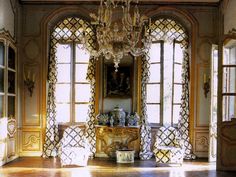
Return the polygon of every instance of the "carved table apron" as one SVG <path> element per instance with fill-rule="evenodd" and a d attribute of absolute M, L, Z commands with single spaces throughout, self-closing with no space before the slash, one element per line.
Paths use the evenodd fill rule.
<path fill-rule="evenodd" d="M 124 126 L 126 127 L 117 126 L 113 127 L 96 125 L 96 157 L 116 157 L 116 150 L 123 149 L 130 149 L 135 151 L 135 157 L 138 157 L 139 151 L 140 142 L 140 138 L 139 127 L 137 126 L 132 127 Z"/>

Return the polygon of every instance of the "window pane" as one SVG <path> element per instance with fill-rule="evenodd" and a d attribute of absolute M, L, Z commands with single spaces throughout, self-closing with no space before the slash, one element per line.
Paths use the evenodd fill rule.
<path fill-rule="evenodd" d="M 61 123 L 68 122 L 70 121 L 70 104 L 56 104 L 56 120 L 59 122 L 63 122 Z"/>
<path fill-rule="evenodd" d="M 8 96 L 8 117 L 11 117 L 15 118 L 15 96 Z"/>
<path fill-rule="evenodd" d="M 58 78 L 57 82 L 71 82 L 70 72 L 71 74 L 70 64 L 58 64 L 58 73 L 57 80 Z"/>
<path fill-rule="evenodd" d="M 233 48 L 225 48 L 224 51 L 223 64 L 228 65 L 235 65 L 236 63 L 236 47 L 231 47 Z"/>
<path fill-rule="evenodd" d="M 173 124 L 177 124 L 180 117 L 180 105 L 173 105 Z"/>
<path fill-rule="evenodd" d="M 3 116 L 3 110 L 4 100 L 4 96 L 0 96 L 0 118 L 4 117 Z"/>
<path fill-rule="evenodd" d="M 174 71 L 175 69 L 174 74 L 174 82 L 177 83 L 182 83 L 182 76 L 181 78 L 182 70 L 182 65 L 175 64 L 174 67 Z"/>
<path fill-rule="evenodd" d="M 3 43 L 1 41 L 0 44 L 0 65 L 4 65 L 4 60 L 5 48 Z"/>
<path fill-rule="evenodd" d="M 153 43 L 151 44 L 150 53 L 150 62 L 160 62 L 160 43 Z"/>
<path fill-rule="evenodd" d="M 160 85 L 158 84 L 147 84 L 147 103 L 160 103 Z"/>
<path fill-rule="evenodd" d="M 76 122 L 86 122 L 86 120 L 88 116 L 88 105 L 90 104 L 76 104 L 75 107 L 75 118 Z"/>
<path fill-rule="evenodd" d="M 0 68 L 0 92 L 4 92 L 4 69 L 2 68 Z"/>
<path fill-rule="evenodd" d="M 180 46 L 180 44 L 176 43 L 175 44 L 175 55 L 174 59 L 175 57 L 175 62 L 180 63 L 182 64 L 183 58 L 183 51 Z"/>
<path fill-rule="evenodd" d="M 218 68 L 218 50 L 219 49 L 213 51 L 213 64 L 214 72 L 217 72 Z"/>
<path fill-rule="evenodd" d="M 57 84 L 56 87 L 56 95 L 55 93 L 56 97 L 56 102 L 64 102 L 62 103 L 66 102 L 70 102 L 70 84 Z"/>
<path fill-rule="evenodd" d="M 9 47 L 8 51 L 9 49 L 8 56 L 8 64 L 9 68 L 14 69 L 15 69 L 15 50 L 14 52 L 13 48 Z"/>
<path fill-rule="evenodd" d="M 233 118 L 236 118 L 236 96 L 223 96 L 223 121 L 229 121 Z"/>
<path fill-rule="evenodd" d="M 8 93 L 16 94 L 15 93 L 15 72 L 9 71 L 8 72 Z"/>
<path fill-rule="evenodd" d="M 147 104 L 147 115 L 149 123 L 160 123 L 160 105 L 151 105 Z"/>
<path fill-rule="evenodd" d="M 182 85 L 174 85 L 174 103 L 180 103 L 181 101 L 182 89 Z"/>
<path fill-rule="evenodd" d="M 171 122 L 172 101 L 172 86 L 173 80 L 172 82 L 173 72 L 173 44 L 165 43 L 164 44 L 164 77 L 163 88 L 164 86 L 163 93 L 163 123 L 167 123 L 170 124 Z"/>
<path fill-rule="evenodd" d="M 70 44 L 57 44 L 57 48 L 56 55 L 58 62 L 59 63 L 70 63 L 71 57 L 71 48 Z"/>
<path fill-rule="evenodd" d="M 88 52 L 86 52 L 86 50 L 81 48 L 83 47 L 82 44 L 76 44 L 76 62 L 89 62 L 89 60 L 90 56 Z"/>
<path fill-rule="evenodd" d="M 236 79 L 236 68 L 230 67 L 231 68 L 227 67 L 226 67 L 224 68 L 223 69 L 223 92 L 226 93 L 235 93 L 236 91 L 236 83 L 235 85 Z"/>
<path fill-rule="evenodd" d="M 75 101 L 78 102 L 89 102 L 90 96 L 90 84 L 76 84 L 75 87 L 76 91 L 75 89 Z"/>
<path fill-rule="evenodd" d="M 150 77 L 149 82 L 160 82 L 160 64 L 151 64 L 150 67 Z"/>
<path fill-rule="evenodd" d="M 76 82 L 88 82 L 86 79 L 87 72 L 88 64 L 76 64 Z"/>

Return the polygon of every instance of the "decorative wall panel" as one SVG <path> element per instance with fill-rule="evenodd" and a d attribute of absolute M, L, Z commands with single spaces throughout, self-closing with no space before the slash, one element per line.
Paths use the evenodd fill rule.
<path fill-rule="evenodd" d="M 208 82 L 210 82 L 210 72 L 209 65 L 207 65 L 199 64 L 197 68 L 197 102 L 196 117 L 196 121 L 195 123 L 196 127 L 202 128 L 203 127 L 207 127 L 209 126 L 210 110 L 210 91 L 208 91 L 206 95 L 204 92 L 204 88 L 203 90 L 204 82 L 204 80 Z M 202 104 L 202 103 L 206 103 L 207 104 Z"/>
<path fill-rule="evenodd" d="M 206 9 L 196 10 L 198 11 L 193 11 L 193 15 L 198 19 L 201 19 L 197 21 L 199 22 L 199 36 L 207 36 L 211 37 L 214 36 L 215 32 L 215 28 L 214 28 L 216 24 L 215 13 L 213 8 L 204 8 Z"/>
<path fill-rule="evenodd" d="M 203 152 L 207 153 L 208 152 L 209 144 L 209 134 L 207 130 L 207 132 L 201 131 L 197 132 L 195 132 L 195 150 L 196 152 L 205 153 Z"/>
<path fill-rule="evenodd" d="M 28 77 L 33 80 L 35 85 L 31 96 L 28 89 L 26 85 L 24 83 L 23 102 L 23 126 L 40 126 L 40 89 L 40 84 L 39 86 L 40 80 L 40 65 L 37 63 L 25 63 L 23 69 L 23 78 L 27 78 Z"/>
<path fill-rule="evenodd" d="M 28 57 L 26 58 L 32 59 L 32 60 L 37 58 L 39 54 L 39 46 L 36 40 L 34 39 L 32 39 L 28 41 L 25 45 L 24 49 L 25 55 Z"/>
<path fill-rule="evenodd" d="M 41 149 L 41 132 L 39 131 L 23 131 L 22 134 L 22 150 L 25 151 L 40 151 Z"/>
<path fill-rule="evenodd" d="M 206 63 L 210 63 L 211 55 L 212 42 L 208 39 L 207 38 L 200 40 L 200 42 L 198 46 L 198 53 L 197 53 L 202 62 Z"/>
<path fill-rule="evenodd" d="M 32 36 L 39 35 L 40 31 L 40 25 L 41 19 L 45 14 L 44 15 L 45 11 L 43 10 L 41 10 L 37 7 L 39 6 L 32 6 L 29 8 L 24 8 L 23 11 L 23 17 L 24 23 L 23 21 L 24 27 L 24 31 L 23 29 L 24 36 L 27 36 L 34 35 Z"/>

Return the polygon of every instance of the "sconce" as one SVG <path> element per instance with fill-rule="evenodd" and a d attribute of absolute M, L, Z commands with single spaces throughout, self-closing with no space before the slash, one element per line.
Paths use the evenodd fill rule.
<path fill-rule="evenodd" d="M 205 73 L 204 75 L 203 81 L 203 85 L 204 95 L 206 99 L 207 97 L 207 95 L 210 90 L 210 76 L 208 79 Z"/>
<path fill-rule="evenodd" d="M 31 97 L 32 97 L 34 86 L 35 88 L 35 74 L 32 75 L 32 77 L 30 77 L 30 72 L 29 70 L 26 77 L 25 72 L 24 75 L 24 83 L 26 86 L 29 92 L 30 96 Z"/>

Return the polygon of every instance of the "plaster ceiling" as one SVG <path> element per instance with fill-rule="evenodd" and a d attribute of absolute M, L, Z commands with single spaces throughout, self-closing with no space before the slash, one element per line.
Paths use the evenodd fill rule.
<path fill-rule="evenodd" d="M 157 2 L 164 3 L 218 3 L 221 1 L 219 0 L 141 0 L 139 1 L 146 2 L 152 2 L 159 3 Z M 89 2 L 100 1 L 98 0 L 18 0 L 22 3 L 41 3 L 39 4 L 48 3 L 65 3 L 82 2 L 87 2 L 91 1 Z"/>

